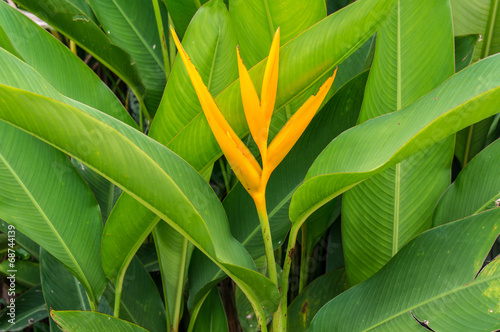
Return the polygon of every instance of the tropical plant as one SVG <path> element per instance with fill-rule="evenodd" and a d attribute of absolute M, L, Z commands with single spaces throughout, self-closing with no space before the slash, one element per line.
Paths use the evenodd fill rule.
<path fill-rule="evenodd" d="M 0 249 L 5 257 L 0 266 L 7 288 L 15 278 L 15 290 L 5 293 L 0 325 L 1 330 L 20 330 L 34 324 L 33 330 L 95 331 L 387 331 L 492 331 L 500 329 L 499 251 L 500 201 L 500 108 L 500 18 L 498 1 L 368 0 L 351 1 L 323 0 L 212 1 L 140 0 L 15 0 L 17 5 L 0 1 L 0 230 Z M 42 27 L 28 18 L 28 13 L 47 23 Z"/>

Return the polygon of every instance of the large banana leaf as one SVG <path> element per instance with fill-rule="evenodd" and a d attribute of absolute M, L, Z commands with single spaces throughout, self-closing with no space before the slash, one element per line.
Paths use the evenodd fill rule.
<path fill-rule="evenodd" d="M 115 183 L 163 219 L 217 263 L 219 267 L 232 277 L 252 302 L 256 311 L 261 312 L 260 306 L 276 308 L 279 293 L 275 286 L 266 278 L 254 270 L 254 265 L 250 256 L 238 242 L 231 236 L 224 211 L 221 204 L 207 183 L 186 163 L 182 159 L 160 144 L 119 121 L 91 108 L 80 104 L 80 109 L 25 91 L 0 84 L 0 95 L 1 105 L 0 118 L 31 133 L 76 158 Z"/>
<path fill-rule="evenodd" d="M 247 68 L 254 66 L 256 63 L 267 57 L 273 37 L 277 29 L 280 28 L 280 37 L 281 44 L 284 44 L 297 35 L 326 16 L 326 8 L 324 0 L 287 0 L 283 1 L 257 0 L 232 0 L 230 6 L 230 12 L 235 24 L 238 34 L 240 49 L 241 54 Z M 307 6 L 307 10 L 303 9 Z"/>
<path fill-rule="evenodd" d="M 163 60 L 161 43 L 159 35 L 152 1 L 148 0 L 87 0 L 99 21 L 100 25 L 104 30 L 112 43 L 120 47 L 130 54 L 133 60 L 132 66 L 137 66 L 139 74 L 147 91 L 145 98 L 146 105 L 149 113 L 153 115 L 158 107 L 166 82 L 166 75 L 169 71 L 169 68 L 165 68 L 165 64 Z M 162 16 L 166 16 L 165 10 Z M 165 8 L 161 5 L 161 9 Z"/>
<path fill-rule="evenodd" d="M 299 227 L 308 216 L 321 206 L 341 193 L 372 176 L 433 145 L 459 130 L 498 112 L 497 104 L 500 100 L 500 83 L 498 79 L 500 72 L 500 54 L 485 59 L 457 73 L 438 87 L 403 110 L 370 120 L 343 133 L 333 141 L 329 145 L 316 160 L 310 169 L 304 183 L 297 190 L 292 198 L 290 209 L 290 216 L 295 228 Z"/>
<path fill-rule="evenodd" d="M 137 66 L 133 66 L 134 60 L 130 54 L 112 42 L 108 35 L 101 30 L 99 23 L 95 17 L 91 8 L 86 1 L 64 0 L 47 0 L 43 1 L 33 0 L 16 0 L 16 2 L 34 13 L 64 34 L 114 72 L 133 89 L 134 93 L 142 99 L 148 92 L 142 77 L 140 75 Z"/>
<path fill-rule="evenodd" d="M 481 270 L 485 257 L 499 233 L 500 219 L 500 208 L 429 230 L 410 242 L 385 266 L 371 278 L 336 297 L 322 308 L 313 320 L 310 331 L 422 331 L 432 329 L 432 331 L 492 331 L 500 328 L 500 309 L 498 305 L 500 276 L 500 259 L 496 259 Z"/>
<path fill-rule="evenodd" d="M 216 1 L 204 5 L 194 17 L 185 35 L 184 45 L 212 93 L 217 94 L 237 77 L 236 49 L 237 41 L 236 34 L 229 14 L 223 3 Z M 151 211 L 125 193 L 118 201 L 105 227 L 102 248 L 103 267 L 108 277 L 115 283 L 120 282 L 131 259 L 141 244 L 160 219 Z M 199 103 L 182 61 L 178 61 L 173 67 L 159 110 L 151 126 L 150 136 L 164 144 L 163 137 L 177 131 L 178 124 L 176 119 L 180 119 L 190 112 L 190 108 L 200 108 Z M 188 257 L 186 248 L 190 246 L 185 238 L 176 233 L 175 229 L 169 229 L 168 233 L 173 237 L 177 237 L 181 240 L 169 244 L 169 250 L 163 245 L 157 246 L 159 259 L 162 263 L 163 273 L 168 266 L 168 277 L 163 275 L 164 285 L 171 323 L 179 320 L 181 299 L 178 292 L 183 289 L 188 262 Z M 200 45 L 197 36 L 204 34 L 203 41 Z M 175 251 L 179 256 L 175 257 Z"/>
<path fill-rule="evenodd" d="M 342 210 L 342 225 L 343 245 L 347 275 L 350 283 L 354 285 L 368 278 L 385 264 L 409 239 L 432 226 L 432 212 L 440 196 L 450 183 L 451 163 L 453 157 L 454 141 L 452 136 L 443 142 L 421 152 L 356 186 L 343 195 Z M 360 122 L 378 116 L 404 108 L 437 86 L 454 73 L 453 29 L 450 4 L 446 2 L 413 0 L 400 1 L 377 35 L 377 46 L 360 115 Z"/>
<path fill-rule="evenodd" d="M 62 153 L 4 122 L 0 122 L 0 179 L 2 186 L 0 197 L 0 217 L 13 225 L 56 257 L 78 278 L 87 292 L 90 301 L 96 306 L 106 284 L 106 279 L 102 270 L 99 257 L 99 242 L 102 232 L 102 225 L 97 203 L 85 183 L 67 157 Z"/>
<path fill-rule="evenodd" d="M 479 34 L 481 38 L 476 47 L 474 58 L 476 60 L 500 52 L 500 0 L 451 0 L 451 4 L 453 12 L 453 19 L 455 35 Z"/>
<path fill-rule="evenodd" d="M 40 258 L 40 262 L 41 284 L 43 292 L 43 296 L 47 307 L 47 316 L 49 308 L 56 310 L 83 310 L 90 311 L 91 309 L 89 302 L 85 295 L 85 290 L 75 277 L 54 257 L 44 249 L 41 249 Z M 50 320 L 51 331 L 61 331 L 55 322 Z"/>
<path fill-rule="evenodd" d="M 190 22 L 194 15 L 201 5 L 208 0 L 164 0 L 165 3 L 175 27 L 177 34 L 181 37 L 183 36 Z"/>
<path fill-rule="evenodd" d="M 7 4 L 0 2 L 0 24 L 5 34 L 4 38 L 0 40 L 0 48 L 11 44 L 18 57 L 32 67 L 46 79 L 55 88 L 63 95 L 98 109 L 132 126 L 137 126 L 117 98 L 92 70 L 66 47 L 38 25 Z M 25 40 L 29 38 L 29 43 Z"/>
<path fill-rule="evenodd" d="M 498 166 L 500 165 L 500 140 L 497 140 L 472 159 L 470 163 L 462 170 L 454 182 L 443 195 L 435 209 L 433 217 L 433 225 L 438 226 L 488 209 L 495 208 L 497 199 L 500 199 L 500 170 Z"/>
<path fill-rule="evenodd" d="M 81 311 L 51 311 L 50 315 L 53 320 L 57 322 L 61 329 L 67 332 L 88 331 L 103 331 L 126 332 L 148 332 L 148 330 L 136 325 L 105 314 L 95 312 Z"/>
<path fill-rule="evenodd" d="M 189 242 L 175 230 L 165 222 L 161 221 L 157 225 L 153 231 L 154 240 L 156 247 L 163 284 L 164 296 L 170 321 L 169 323 L 174 331 L 178 330 L 183 309 L 185 284 L 187 276 L 191 255 L 193 251 L 193 245 Z"/>
<path fill-rule="evenodd" d="M 479 35 L 479 40 L 476 45 L 473 56 L 474 61 L 496 53 L 500 52 L 500 0 L 473 0 L 469 1 L 459 0 L 451 0 L 455 35 L 460 35 L 475 34 Z M 456 134 L 456 149 L 455 153 L 463 167 L 479 152 L 487 145 L 487 138 L 490 127 L 493 122 L 493 118 L 489 118 L 468 127 Z"/>
<path fill-rule="evenodd" d="M 133 258 L 124 279 L 122 292 L 120 302 L 120 309 L 118 318 L 123 319 L 143 327 L 150 331 L 165 332 L 170 330 L 167 325 L 166 318 L 166 311 L 161 297 L 159 291 L 151 277 L 137 257 Z M 104 296 L 109 303 L 115 303 L 116 288 L 110 283 L 104 292 Z"/>

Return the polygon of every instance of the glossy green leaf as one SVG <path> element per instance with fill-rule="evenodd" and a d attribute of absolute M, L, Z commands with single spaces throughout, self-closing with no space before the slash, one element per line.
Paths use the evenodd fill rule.
<path fill-rule="evenodd" d="M 302 96 L 303 93 L 332 74 L 334 68 L 372 36 L 378 27 L 386 17 L 394 4 L 394 0 L 388 1 L 374 0 L 359 1 L 324 19 L 291 40 L 280 48 L 280 71 L 278 88 L 276 106 L 276 111 L 281 111 L 287 105 L 293 102 L 299 96 L 307 98 L 309 95 Z M 221 151 L 209 127 L 201 108 L 191 108 L 189 114 L 185 112 L 178 112 L 176 117 L 169 117 L 170 122 L 178 122 L 177 117 L 182 116 L 182 125 L 172 133 L 167 136 L 167 132 L 163 130 L 154 138 L 167 145 L 173 151 L 180 155 L 196 169 L 202 172 L 221 156 Z M 223 114 L 240 138 L 249 134 L 241 102 L 239 80 L 222 91 L 215 99 Z M 264 60 L 249 70 L 252 80 L 257 83 L 256 89 L 260 89 L 266 61 Z M 186 80 L 180 88 L 184 91 L 191 89 L 191 83 Z M 193 95 L 192 101 L 197 102 Z M 183 105 L 183 110 L 188 106 Z"/>
<path fill-rule="evenodd" d="M 117 74 L 122 80 L 132 87 L 135 93 L 142 98 L 148 93 L 136 66 L 132 65 L 134 61 L 131 55 L 113 43 L 110 39 L 99 26 L 88 3 L 83 1 L 59 0 L 49 0 L 45 1 L 31 0 L 16 0 L 16 2 L 34 13 L 67 36 L 77 44 L 95 57 L 107 67 Z"/>
<path fill-rule="evenodd" d="M 195 332 L 228 332 L 228 325 L 222 301 L 217 288 L 214 288 L 209 294 L 205 300 L 196 318 L 196 322 L 192 331 Z"/>
<path fill-rule="evenodd" d="M 237 77 L 236 49 L 237 39 L 230 17 L 224 5 L 218 1 L 213 1 L 205 5 L 199 10 L 184 37 L 184 44 L 192 59 L 198 67 L 200 73 L 213 94 L 217 94 Z M 108 277 L 115 282 L 123 276 L 130 260 L 160 219 L 151 211 L 124 193 L 117 202 L 105 228 L 102 246 L 103 267 Z M 173 67 L 161 105 L 151 127 L 150 136 L 161 143 L 165 143 L 162 137 L 176 132 L 177 120 L 185 116 L 190 107 L 200 108 L 199 103 L 182 61 L 178 61 Z M 173 274 L 177 275 L 171 282 L 170 287 L 165 287 L 167 301 L 170 315 L 178 316 L 180 311 L 173 309 L 180 305 L 176 287 L 185 281 L 182 277 L 186 273 L 181 270 L 186 268 L 188 262 L 176 260 L 172 265 L 167 260 L 164 264 L 170 264 L 169 273 L 171 279 Z M 173 250 L 182 255 L 186 242 L 179 245 L 168 254 L 169 258 L 163 258 L 170 260 L 174 259 Z M 204 37 L 202 45 L 194 44 L 201 33 Z M 162 279 L 168 284 L 166 276 Z M 177 318 L 170 317 L 171 322 Z M 184 261 L 188 255 L 183 255 Z M 176 231 L 172 230 L 171 237 Z M 189 89 L 185 88 L 189 82 Z"/>
<path fill-rule="evenodd" d="M 159 264 L 157 255 L 155 245 L 153 242 L 149 242 L 142 245 L 137 252 L 137 256 L 145 268 L 148 272 L 159 271 Z"/>
<path fill-rule="evenodd" d="M 147 332 L 147 330 L 134 324 L 128 322 L 102 313 L 83 311 L 56 311 L 52 310 L 50 314 L 51 318 L 66 332 L 88 331 L 103 331 L 126 332 Z"/>
<path fill-rule="evenodd" d="M 47 307 L 56 310 L 83 310 L 90 311 L 91 309 L 89 302 L 85 294 L 85 290 L 77 279 L 60 262 L 44 249 L 41 249 L 40 271 L 43 294 Z M 52 331 L 61 331 L 51 319 L 50 323 Z"/>
<path fill-rule="evenodd" d="M 268 56 L 274 34 L 279 27 L 280 29 L 280 44 L 284 44 L 297 35 L 326 16 L 326 8 L 324 0 L 287 0 L 283 1 L 255 0 L 232 0 L 229 8 L 237 30 L 241 55 L 245 65 L 249 68 Z"/>
<path fill-rule="evenodd" d="M 43 76 L 59 92 L 68 97 L 98 109 L 132 126 L 137 126 L 117 98 L 89 67 L 60 42 L 39 26 L 16 10 L 4 3 L 0 3 L 0 24 L 16 51 L 21 55 L 21 59 Z M 0 42 L 0 46 L 4 47 L 4 43 Z M 29 42 L 25 41 L 29 37 Z"/>
<path fill-rule="evenodd" d="M 114 283 L 122 279 L 131 260 L 141 245 L 160 220 L 158 216 L 150 210 L 146 208 L 139 203 L 131 196 L 124 192 L 118 200 L 109 217 L 103 232 L 103 236 L 101 244 L 101 258 L 104 271 L 109 279 Z"/>
<path fill-rule="evenodd" d="M 194 15 L 201 5 L 208 0 L 164 0 L 165 3 L 175 27 L 176 33 L 181 37 L 183 36 L 190 22 Z"/>
<path fill-rule="evenodd" d="M 158 290 L 154 282 L 139 260 L 135 257 L 133 258 L 124 279 L 121 298 L 119 318 L 123 319 L 145 328 L 150 331 L 157 331 L 159 332 L 168 331 L 166 319 L 166 312 Z M 109 303 L 115 304 L 115 288 L 112 284 L 109 284 L 103 295 Z"/>
<path fill-rule="evenodd" d="M 6 277 L 10 276 L 13 269 L 16 276 L 16 283 L 29 288 L 40 284 L 40 268 L 38 263 L 31 261 L 27 261 L 21 260 L 17 258 L 14 264 L 14 266 L 10 266 L 11 263 L 7 260 L 2 261 L 0 264 L 0 273 Z"/>
<path fill-rule="evenodd" d="M 72 163 L 84 179 L 87 184 L 92 191 L 99 205 L 102 219 L 105 224 L 117 200 L 122 192 L 121 189 L 97 173 L 87 167 L 83 164 L 72 158 Z"/>
<path fill-rule="evenodd" d="M 500 210 L 493 210 L 429 230 L 408 243 L 390 262 L 371 278 L 341 294 L 323 307 L 314 318 L 310 331 L 424 331 L 422 324 L 436 331 L 492 331 L 500 328 L 500 312 L 498 304 L 500 273 L 499 258 L 492 262 L 481 271 L 484 259 L 499 233 L 500 219 Z"/>
<path fill-rule="evenodd" d="M 131 66 L 137 66 L 137 70 L 146 89 L 145 100 L 148 112 L 153 115 L 158 107 L 166 82 L 166 71 L 168 74 L 169 68 L 165 68 L 162 53 L 162 49 L 159 35 L 152 1 L 146 0 L 87 0 L 99 21 L 100 25 L 112 43 L 123 49 L 130 54 L 132 61 Z"/>
<path fill-rule="evenodd" d="M 262 305 L 273 308 L 277 305 L 278 291 L 270 281 L 253 270 L 253 263 L 247 252 L 231 235 L 222 206 L 208 184 L 186 163 L 182 159 L 160 144 L 119 121 L 89 107 L 80 106 L 81 110 L 39 95 L 2 85 L 0 89 L 0 97 L 1 105 L 0 118 L 20 127 L 36 136 L 41 138 L 81 161 L 119 186 L 166 221 L 212 259 L 242 288 L 258 310 L 257 306 Z M 85 151 L 78 147 L 85 143 Z"/>
<path fill-rule="evenodd" d="M 34 323 L 46 318 L 48 315 L 47 309 L 40 286 L 37 286 L 32 288 L 25 293 L 15 299 L 15 311 L 14 315 L 8 315 L 10 308 L 4 308 L 0 313 L 0 331 L 21 331 Z M 12 316 L 15 316 L 15 320 L 12 322 Z"/>
<path fill-rule="evenodd" d="M 439 198 L 450 183 L 451 163 L 453 156 L 453 141 L 451 137 L 443 142 L 421 152 L 358 185 L 344 194 L 342 205 L 342 232 L 346 271 L 349 281 L 353 285 L 366 279 L 383 266 L 407 241 L 432 226 L 432 212 Z M 453 32 L 450 5 L 444 2 L 414 0 L 416 1 L 399 1 L 392 13 L 377 35 L 377 46 L 360 115 L 359 122 L 404 108 L 437 86 L 454 73 Z"/>
<path fill-rule="evenodd" d="M 500 0 L 451 0 L 455 35 L 479 34 L 481 36 L 476 48 L 474 56 L 474 61 L 496 53 L 500 52 Z"/>
<path fill-rule="evenodd" d="M 290 209 L 291 220 L 299 227 L 309 215 L 322 205 L 355 185 L 448 137 L 455 132 L 473 123 L 477 122 L 498 112 L 496 105 L 500 99 L 500 83 L 497 78 L 500 74 L 500 56 L 492 56 L 466 68 L 414 103 L 403 110 L 370 120 L 343 133 L 330 144 L 315 161 L 309 171 L 305 181 L 297 190 L 292 198 Z"/>
<path fill-rule="evenodd" d="M 464 166 L 478 153 L 487 145 L 487 138 L 489 131 L 495 117 L 490 117 L 472 125 L 460 131 L 456 135 L 455 155 L 462 165 Z M 468 35 L 468 36 L 455 37 L 455 51 L 456 71 L 458 72 L 471 63 L 475 45 L 476 45 L 478 37 L 477 35 Z"/>
<path fill-rule="evenodd" d="M 309 330 L 309 327 L 313 318 L 316 314 L 327 302 L 347 289 L 347 279 L 344 269 L 339 269 L 323 275 L 316 279 L 299 294 L 290 305 L 288 309 L 288 324 L 287 322 L 288 331 L 293 332 L 304 332 Z"/>
<path fill-rule="evenodd" d="M 500 171 L 498 166 L 500 163 L 500 140 L 497 140 L 476 156 L 460 173 L 454 182 L 443 195 L 435 209 L 433 217 L 433 224 L 437 226 L 487 210 L 496 207 L 496 202 L 500 197 Z"/>
<path fill-rule="evenodd" d="M 67 157 L 62 153 L 4 122 L 0 122 L 0 177 L 3 189 L 0 198 L 0 216 L 54 255 L 76 275 L 87 290 L 89 298 L 95 303 L 104 289 L 106 281 L 99 259 L 99 240 L 101 236 L 102 227 L 97 204 L 92 194 Z"/>
<path fill-rule="evenodd" d="M 455 72 L 459 72 L 471 64 L 474 50 L 479 37 L 478 35 L 467 35 L 465 36 L 459 36 L 455 37 Z"/>
<path fill-rule="evenodd" d="M 193 249 L 193 245 L 184 237 L 166 223 L 161 220 L 153 230 L 153 234 L 157 250 L 164 291 L 164 296 L 169 313 L 170 323 L 174 330 L 178 330 L 184 303 L 184 288 L 191 256 Z"/>

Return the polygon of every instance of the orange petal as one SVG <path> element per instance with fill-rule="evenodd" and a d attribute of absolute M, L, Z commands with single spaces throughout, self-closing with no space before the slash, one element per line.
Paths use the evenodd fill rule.
<path fill-rule="evenodd" d="M 177 47 L 193 85 L 205 115 L 213 133 L 220 147 L 227 159 L 236 175 L 248 191 L 254 191 L 258 189 L 260 185 L 261 167 L 248 149 L 239 138 L 225 119 L 207 88 L 203 82 L 201 77 L 183 48 L 173 28 L 171 28 L 172 34 Z"/>
<path fill-rule="evenodd" d="M 268 131 L 268 126 L 261 107 L 259 98 L 249 74 L 241 58 L 239 50 L 237 48 L 239 74 L 241 93 L 247 123 L 253 138 L 259 148 L 261 155 L 264 155 L 267 149 Z"/>
<path fill-rule="evenodd" d="M 336 74 L 336 69 L 334 73 L 330 78 L 329 77 L 320 88 L 317 94 L 310 97 L 290 119 L 280 131 L 271 143 L 268 149 L 267 159 L 264 164 L 264 167 L 269 169 L 269 172 L 275 169 L 288 153 L 305 130 L 326 96 L 332 84 Z"/>
<path fill-rule="evenodd" d="M 265 115 L 267 125 L 269 126 L 274 109 L 278 82 L 279 60 L 280 36 L 280 29 L 278 28 L 275 34 L 271 47 L 270 53 L 268 57 L 262 86 L 261 95 L 261 103 L 262 109 Z"/>

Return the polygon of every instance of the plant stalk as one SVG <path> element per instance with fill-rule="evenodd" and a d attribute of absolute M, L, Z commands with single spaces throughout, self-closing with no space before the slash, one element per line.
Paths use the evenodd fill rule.
<path fill-rule="evenodd" d="M 307 244 L 306 229 L 305 224 L 302 228 L 302 240 L 301 255 L 300 266 L 299 289 L 299 294 L 300 294 L 307 284 L 308 277 L 309 271 L 309 254 L 307 251 Z"/>
<path fill-rule="evenodd" d="M 292 225 L 289 236 L 287 250 L 284 263 L 281 281 L 281 298 L 280 303 L 281 315 L 282 331 L 287 331 L 287 302 L 288 286 L 289 276 L 296 245 L 296 241 L 300 227 L 301 223 L 297 222 Z"/>
<path fill-rule="evenodd" d="M 263 238 L 265 250 L 268 272 L 270 280 L 278 287 L 278 281 L 276 264 L 269 221 L 267 211 L 265 197 L 265 186 L 263 192 L 255 195 L 253 197 L 257 210 L 260 222 Z M 281 313 L 281 309 L 279 306 L 278 309 L 273 315 L 273 331 L 275 332 L 282 331 Z"/>
<path fill-rule="evenodd" d="M 168 51 L 165 33 L 159 5 L 159 0 L 153 0 L 153 4 L 158 31 L 161 42 L 162 52 L 164 62 L 166 78 L 168 79 L 168 77 L 170 70 L 169 52 Z"/>

